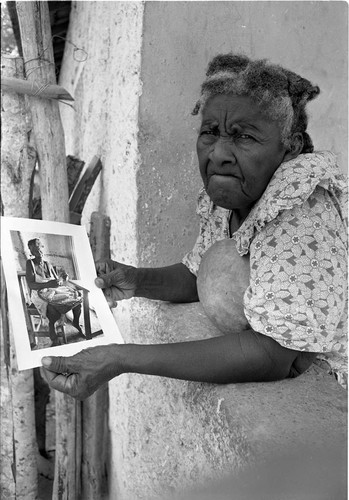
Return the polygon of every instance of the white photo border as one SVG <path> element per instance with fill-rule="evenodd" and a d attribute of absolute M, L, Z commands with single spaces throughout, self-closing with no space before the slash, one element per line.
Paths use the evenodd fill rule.
<path fill-rule="evenodd" d="M 102 291 L 95 284 L 96 272 L 92 253 L 85 226 L 76 225 L 58 222 L 12 217 L 1 217 L 1 256 L 7 291 L 9 318 L 12 328 L 18 367 L 19 371 L 42 366 L 41 360 L 43 356 L 71 356 L 87 348 L 114 343 L 125 343 Z M 72 238 L 74 251 L 74 257 L 78 266 L 81 284 L 90 291 L 90 297 L 96 312 L 98 320 L 103 331 L 103 335 L 89 340 L 83 340 L 79 342 L 35 350 L 31 350 L 29 338 L 18 279 L 14 248 L 11 236 L 11 231 L 28 232 L 51 235 L 59 235 Z"/>

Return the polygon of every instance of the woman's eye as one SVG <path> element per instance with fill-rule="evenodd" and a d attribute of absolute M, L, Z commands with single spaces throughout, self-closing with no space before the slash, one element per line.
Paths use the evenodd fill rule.
<path fill-rule="evenodd" d="M 199 135 L 199 139 L 202 145 L 210 145 L 216 142 L 217 138 L 219 135 L 219 131 L 217 131 L 213 129 L 203 129 L 205 130 L 201 130 Z"/>
<path fill-rule="evenodd" d="M 217 134 L 216 131 L 212 130 L 202 130 L 200 133 L 200 135 L 215 135 Z"/>
<path fill-rule="evenodd" d="M 237 137 L 237 139 L 248 140 L 254 140 L 254 139 L 251 135 L 247 134 L 239 134 Z"/>

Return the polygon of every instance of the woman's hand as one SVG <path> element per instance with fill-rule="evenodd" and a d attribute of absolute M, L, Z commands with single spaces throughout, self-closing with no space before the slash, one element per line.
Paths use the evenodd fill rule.
<path fill-rule="evenodd" d="M 174 302 L 191 302 L 198 301 L 196 282 L 196 276 L 190 272 L 184 264 L 180 263 L 165 267 L 153 268 L 137 268 L 110 260 L 103 262 L 97 262 L 96 266 L 98 278 L 94 281 L 99 288 L 104 288 L 104 292 L 110 307 L 115 307 L 118 300 L 128 299 L 132 297 L 142 297 L 154 300 L 160 300 Z"/>
<path fill-rule="evenodd" d="M 79 400 L 83 400 L 90 396 L 100 387 L 105 383 L 122 373 L 121 365 L 118 361 L 118 344 L 113 344 L 86 349 L 71 357 L 44 357 L 42 360 L 42 374 L 46 381 L 52 388 L 65 393 Z"/>
<path fill-rule="evenodd" d="M 110 307 L 114 307 L 117 305 L 117 301 L 127 299 L 134 297 L 137 284 L 136 281 L 137 270 L 135 267 L 123 264 L 112 260 L 97 262 L 96 267 L 98 277 L 95 281 L 97 287 L 104 289 L 104 293 L 108 302 Z"/>
<path fill-rule="evenodd" d="M 60 286 L 60 284 L 59 280 L 55 279 L 53 279 L 49 281 L 44 284 L 45 286 L 43 287 L 48 288 L 56 288 Z"/>

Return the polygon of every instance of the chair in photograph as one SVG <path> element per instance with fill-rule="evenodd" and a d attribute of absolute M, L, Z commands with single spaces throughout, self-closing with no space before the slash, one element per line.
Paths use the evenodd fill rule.
<path fill-rule="evenodd" d="M 30 292 L 27 285 L 26 276 L 26 272 L 18 272 L 18 278 L 20 291 L 29 337 L 31 346 L 36 344 L 38 337 L 49 337 L 49 332 L 48 328 L 45 324 L 44 319 L 39 312 L 30 299 Z M 66 335 L 63 323 L 59 322 L 56 326 L 56 332 L 59 337 L 62 337 L 64 343 L 67 343 Z"/>
<path fill-rule="evenodd" d="M 89 295 L 89 290 L 79 284 L 75 283 L 76 282 L 69 281 L 69 282 L 74 288 L 82 293 L 83 298 L 82 305 L 84 320 L 84 325 L 86 341 L 92 339 L 91 323 L 90 318 Z"/>

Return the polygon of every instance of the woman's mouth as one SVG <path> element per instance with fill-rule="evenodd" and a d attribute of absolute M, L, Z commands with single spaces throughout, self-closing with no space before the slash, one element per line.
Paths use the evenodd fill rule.
<path fill-rule="evenodd" d="M 241 180 L 241 179 L 237 174 L 229 173 L 222 173 L 214 172 L 208 175 L 208 181 L 212 178 L 214 178 L 218 180 L 223 180 L 234 179 Z"/>

